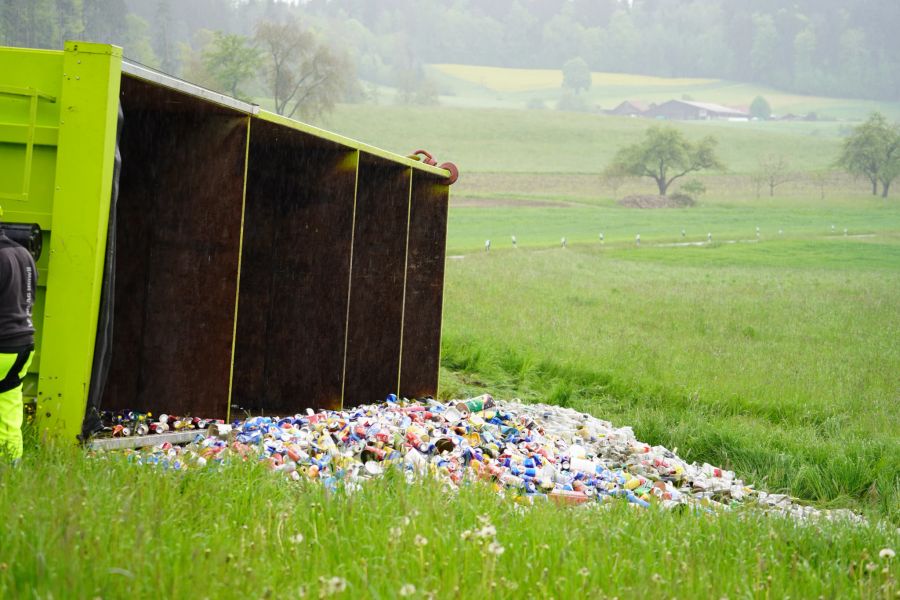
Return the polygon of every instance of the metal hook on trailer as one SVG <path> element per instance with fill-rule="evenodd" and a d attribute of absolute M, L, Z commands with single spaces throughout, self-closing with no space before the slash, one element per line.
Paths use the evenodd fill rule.
<path fill-rule="evenodd" d="M 449 171 L 451 173 L 446 180 L 447 185 L 452 185 L 458 180 L 459 174 L 459 169 L 453 162 L 446 162 L 438 165 L 437 162 L 429 152 L 422 149 L 418 149 L 408 156 L 408 158 L 421 161 L 425 164 L 432 166 L 437 166 L 442 169 Z"/>

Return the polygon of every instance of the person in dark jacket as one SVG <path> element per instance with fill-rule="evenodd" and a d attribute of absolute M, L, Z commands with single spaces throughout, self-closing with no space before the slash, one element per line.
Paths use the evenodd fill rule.
<path fill-rule="evenodd" d="M 32 255 L 23 247 L 9 239 L 0 228 L 0 456 L 4 455 L 15 460 L 21 458 L 23 451 L 22 431 L 23 409 L 22 380 L 27 372 L 34 353 L 34 328 L 32 320 L 32 312 L 37 282 L 37 269 Z"/>

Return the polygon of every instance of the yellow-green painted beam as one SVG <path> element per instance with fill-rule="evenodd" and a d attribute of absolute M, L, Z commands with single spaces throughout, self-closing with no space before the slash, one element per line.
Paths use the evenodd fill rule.
<path fill-rule="evenodd" d="M 54 197 L 52 211 L 49 267 L 43 325 L 43 352 L 38 386 L 37 419 L 41 432 L 51 432 L 73 441 L 80 432 L 89 390 L 103 273 L 114 159 L 121 73 L 121 49 L 115 46 L 68 41 L 64 54 Z"/>
<path fill-rule="evenodd" d="M 346 147 L 356 150 L 429 173 L 443 177 L 450 177 L 450 171 L 426 164 L 420 161 L 396 154 L 329 131 L 264 110 L 259 110 L 255 116 L 260 119 L 285 126 Z"/>

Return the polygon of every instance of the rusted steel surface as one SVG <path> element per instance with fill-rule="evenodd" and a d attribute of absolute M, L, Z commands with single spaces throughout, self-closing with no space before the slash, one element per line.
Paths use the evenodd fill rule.
<path fill-rule="evenodd" d="M 436 177 L 414 171 L 412 179 L 412 191 L 407 260 L 404 322 L 400 380 L 400 394 L 406 397 L 436 396 L 438 383 L 442 315 L 442 302 L 449 191 L 449 186 Z"/>
<path fill-rule="evenodd" d="M 233 394 L 232 403 L 255 414 L 290 414 L 309 408 L 340 408 L 348 294 L 357 152 L 310 135 L 267 123 L 254 123 L 251 134 Z"/>
<path fill-rule="evenodd" d="M 360 159 L 357 196 L 345 371 L 344 406 L 351 406 L 383 399 L 389 393 L 396 393 L 398 387 L 406 240 L 411 170 L 362 153 Z"/>
<path fill-rule="evenodd" d="M 130 408 L 222 418 L 226 415 L 236 297 L 247 120 L 218 107 L 182 97 L 177 93 L 124 78 L 122 98 L 127 121 L 122 133 L 123 162 L 118 209 L 113 359 L 102 408 L 108 409 Z"/>

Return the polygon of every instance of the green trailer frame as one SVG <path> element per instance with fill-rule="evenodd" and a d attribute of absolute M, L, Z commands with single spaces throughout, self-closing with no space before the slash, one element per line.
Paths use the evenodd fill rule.
<path fill-rule="evenodd" d="M 36 353 L 23 393 L 34 402 L 38 430 L 67 439 L 82 438 L 85 415 L 98 408 L 130 408 L 231 419 L 237 413 L 282 413 L 374 401 L 391 392 L 418 397 L 437 393 L 444 263 L 450 171 L 321 130 L 123 60 L 120 47 L 68 41 L 63 52 L 0 47 L 0 196 L 5 222 L 37 223 L 43 231 L 44 253 L 38 263 L 39 287 L 35 305 Z M 99 363 L 94 348 L 108 323 L 114 331 L 101 393 L 90 388 Z M 119 131 L 122 172 L 114 179 Z M 120 106 L 124 111 L 124 125 L 118 130 Z"/>

